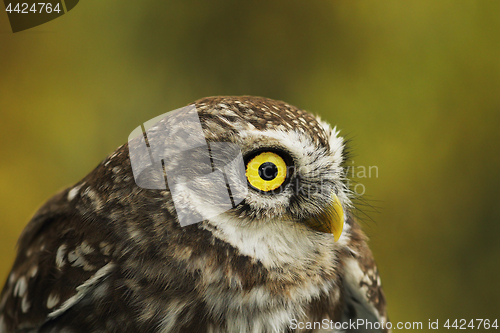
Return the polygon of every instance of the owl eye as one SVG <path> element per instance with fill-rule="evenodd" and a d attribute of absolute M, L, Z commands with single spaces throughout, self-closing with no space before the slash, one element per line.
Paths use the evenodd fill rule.
<path fill-rule="evenodd" d="M 274 190 L 282 186 L 287 178 L 287 164 L 281 156 L 273 152 L 261 152 L 248 161 L 246 167 L 246 176 L 248 181 L 251 186 L 260 191 L 266 192 Z"/>

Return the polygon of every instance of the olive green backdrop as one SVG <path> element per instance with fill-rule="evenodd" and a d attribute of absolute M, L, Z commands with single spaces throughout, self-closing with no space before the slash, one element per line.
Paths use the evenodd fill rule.
<path fill-rule="evenodd" d="M 377 166 L 378 173 L 356 179 L 364 188 L 362 211 L 370 215 L 361 222 L 371 238 L 371 246 L 380 267 L 392 321 L 417 321 L 483 318 L 500 319 L 500 156 L 500 2 L 496 1 L 249 1 L 149 1 L 85 0 L 64 16 L 36 28 L 12 35 L 5 12 L 0 14 L 0 280 L 4 282 L 14 258 L 16 239 L 34 211 L 55 192 L 78 181 L 128 138 L 130 131 L 148 119 L 209 95 L 260 95 L 282 100 L 318 114 L 342 130 L 352 141 L 356 174 L 362 166 Z"/>

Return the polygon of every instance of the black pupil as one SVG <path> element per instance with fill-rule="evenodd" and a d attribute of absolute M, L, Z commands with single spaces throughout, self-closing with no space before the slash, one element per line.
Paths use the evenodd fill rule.
<path fill-rule="evenodd" d="M 276 165 L 274 163 L 270 162 L 265 162 L 259 166 L 258 172 L 260 177 L 264 180 L 268 181 L 272 180 L 276 177 L 278 173 L 278 169 Z"/>

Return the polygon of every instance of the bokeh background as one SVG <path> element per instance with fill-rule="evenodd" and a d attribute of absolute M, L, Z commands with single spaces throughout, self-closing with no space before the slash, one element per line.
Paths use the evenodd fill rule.
<path fill-rule="evenodd" d="M 0 276 L 2 285 L 14 260 L 16 239 L 36 209 L 55 192 L 81 179 L 118 146 L 126 141 L 131 130 L 148 119 L 209 95 L 260 95 L 282 100 L 318 114 L 341 129 L 352 140 L 354 166 L 378 167 L 378 176 L 356 178 L 365 188 L 362 222 L 379 265 L 392 321 L 417 321 L 484 318 L 500 319 L 500 134 L 500 2 L 496 1 L 265 1 L 152 1 L 84 0 L 68 14 L 36 28 L 12 35 L 5 13 L 0 13 Z"/>

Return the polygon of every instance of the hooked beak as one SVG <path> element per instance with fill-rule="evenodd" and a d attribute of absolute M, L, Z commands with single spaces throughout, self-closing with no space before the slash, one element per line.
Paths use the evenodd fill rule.
<path fill-rule="evenodd" d="M 328 207 L 322 213 L 317 216 L 308 219 L 305 223 L 314 230 L 328 233 L 332 233 L 334 237 L 334 241 L 337 242 L 342 234 L 344 223 L 344 214 L 342 206 L 336 194 L 332 192 L 332 201 Z"/>

